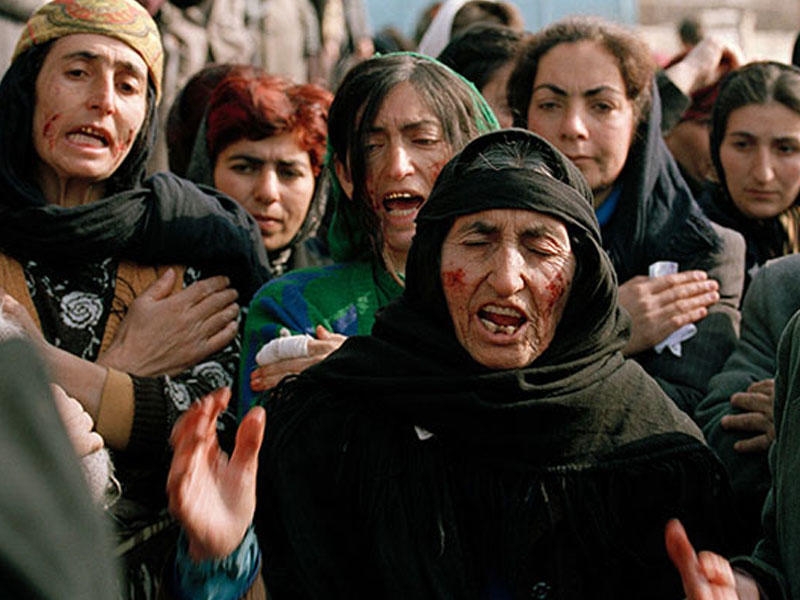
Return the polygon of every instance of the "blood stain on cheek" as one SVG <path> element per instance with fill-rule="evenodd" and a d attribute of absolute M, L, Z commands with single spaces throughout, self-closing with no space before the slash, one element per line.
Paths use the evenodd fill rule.
<path fill-rule="evenodd" d="M 546 284 L 545 289 L 548 294 L 547 305 L 546 307 L 548 311 L 552 312 L 556 305 L 562 298 L 568 285 L 563 274 L 564 273 L 558 273 Z"/>
<path fill-rule="evenodd" d="M 44 124 L 42 130 L 42 136 L 46 141 L 50 150 L 54 149 L 56 142 L 56 137 L 55 126 L 57 122 L 61 117 L 61 113 L 55 113 L 49 117 Z"/>
<path fill-rule="evenodd" d="M 442 283 L 444 288 L 458 288 L 464 286 L 465 277 L 465 273 L 463 269 L 460 268 L 452 271 L 442 271 Z"/>
<path fill-rule="evenodd" d="M 125 152 L 131 147 L 135 138 L 136 133 L 135 129 L 130 129 L 128 133 L 127 138 L 112 146 L 112 156 L 117 157 L 124 152 Z"/>

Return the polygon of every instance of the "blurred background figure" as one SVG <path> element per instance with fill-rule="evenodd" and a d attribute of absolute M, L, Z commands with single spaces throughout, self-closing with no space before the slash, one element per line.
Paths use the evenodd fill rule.
<path fill-rule="evenodd" d="M 513 123 L 513 116 L 508 103 L 507 94 L 508 80 L 514 65 L 514 58 L 524 33 L 510 27 L 496 24 L 483 24 L 479 23 L 471 26 L 451 40 L 438 57 L 441 62 L 453 69 L 475 85 L 493 109 L 501 127 L 511 127 Z"/>
<path fill-rule="evenodd" d="M 16 42 L 27 20 L 34 11 L 41 4 L 40 0 L 0 0 L 0 76 L 7 69 L 10 64 Z"/>
<path fill-rule="evenodd" d="M 314 82 L 335 89 L 346 72 L 354 65 L 372 56 L 375 50 L 371 25 L 364 0 L 312 0 L 319 24 L 321 46 L 317 61 Z"/>
<path fill-rule="evenodd" d="M 487 0 L 447 0 L 441 4 L 419 43 L 418 52 L 433 57 L 438 56 L 450 40 L 470 26 L 479 23 L 495 23 L 504 25 L 520 31 L 524 29 L 524 20 L 517 6 L 510 2 Z"/>
<path fill-rule="evenodd" d="M 699 19 L 693 16 L 683 18 L 679 21 L 676 28 L 682 52 L 687 52 L 699 43 L 705 36 L 704 29 Z"/>

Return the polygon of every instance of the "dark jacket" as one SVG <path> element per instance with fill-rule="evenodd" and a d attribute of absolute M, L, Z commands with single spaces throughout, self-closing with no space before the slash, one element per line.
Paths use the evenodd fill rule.
<path fill-rule="evenodd" d="M 611 219 L 602 229 L 603 244 L 612 260 L 620 285 L 637 275 L 647 275 L 649 264 L 658 261 L 676 261 L 680 270 L 702 269 L 719 282 L 721 300 L 709 310 L 710 315 L 696 324 L 698 331 L 693 338 L 683 343 L 682 358 L 675 357 L 666 349 L 661 355 L 649 350 L 634 357 L 682 409 L 691 412 L 704 394 L 708 380 L 721 369 L 736 340 L 739 320 L 738 308 L 741 298 L 744 269 L 744 244 L 739 234 L 713 225 L 700 209 L 663 140 L 660 129 L 661 117 L 659 96 L 654 94 L 650 115 L 638 128 L 626 165 L 617 183 L 622 186 L 621 198 Z"/>

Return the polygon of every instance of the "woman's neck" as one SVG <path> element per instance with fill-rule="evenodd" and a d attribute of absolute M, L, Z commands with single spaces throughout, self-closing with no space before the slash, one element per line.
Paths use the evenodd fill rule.
<path fill-rule="evenodd" d="M 383 259 L 387 270 L 398 283 L 402 286 L 404 286 L 405 271 L 408 252 L 403 252 L 384 247 L 383 254 Z"/>
<path fill-rule="evenodd" d="M 90 203 L 103 197 L 106 184 L 102 182 L 97 182 L 81 179 L 63 177 L 46 165 L 40 163 L 37 170 L 39 185 L 48 204 L 69 207 L 79 206 Z"/>

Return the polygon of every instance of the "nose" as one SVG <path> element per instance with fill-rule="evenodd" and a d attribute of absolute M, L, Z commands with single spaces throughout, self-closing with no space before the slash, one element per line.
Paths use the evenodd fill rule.
<path fill-rule="evenodd" d="M 497 250 L 494 255 L 491 267 L 492 269 L 489 277 L 489 281 L 496 293 L 501 297 L 510 297 L 522 289 L 525 285 L 524 276 L 524 259 L 517 248 L 504 247 Z"/>
<path fill-rule="evenodd" d="M 389 175 L 394 179 L 399 180 L 413 173 L 414 169 L 410 154 L 405 146 L 401 143 L 392 143 L 390 147 L 389 160 Z"/>
<path fill-rule="evenodd" d="M 753 161 L 751 168 L 751 174 L 756 181 L 760 183 L 766 183 L 773 179 L 774 175 L 772 160 L 769 149 L 767 148 L 759 148 L 757 152 L 754 154 Z"/>
<path fill-rule="evenodd" d="M 564 113 L 560 123 L 560 133 L 563 138 L 568 139 L 583 139 L 588 137 L 588 129 L 586 125 L 585 116 L 580 107 L 570 106 Z"/>
<path fill-rule="evenodd" d="M 280 193 L 278 176 L 275 170 L 270 168 L 264 168 L 255 183 L 254 196 L 259 203 L 270 204 L 276 202 L 280 199 Z"/>
<path fill-rule="evenodd" d="M 100 76 L 95 79 L 90 93 L 89 102 L 90 108 L 99 110 L 103 114 L 112 114 L 115 110 L 115 84 L 112 76 L 106 77 Z"/>

